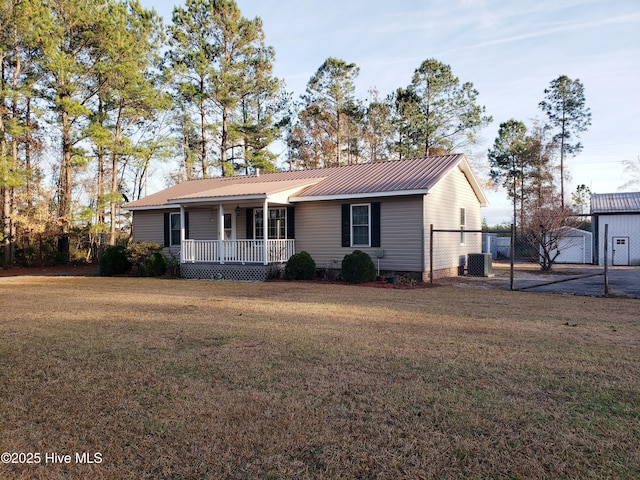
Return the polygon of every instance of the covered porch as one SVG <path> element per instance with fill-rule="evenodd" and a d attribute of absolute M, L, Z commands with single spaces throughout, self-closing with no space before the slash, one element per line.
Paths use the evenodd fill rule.
<path fill-rule="evenodd" d="M 181 243 L 180 263 L 237 264 L 243 265 L 250 264 L 260 264 L 264 265 L 286 263 L 295 252 L 295 239 L 247 240 L 204 240 L 184 239 Z"/>
<path fill-rule="evenodd" d="M 244 267 L 251 269 L 282 265 L 296 252 L 294 208 L 288 198 L 309 185 L 316 183 L 319 179 L 306 179 L 282 182 L 261 182 L 258 176 L 240 184 L 220 187 L 213 190 L 167 200 L 179 208 L 179 213 L 170 214 L 170 232 L 164 234 L 171 238 L 171 244 L 179 248 L 179 258 L 182 271 L 199 272 L 205 270 L 215 276 L 222 271 L 235 271 Z"/>

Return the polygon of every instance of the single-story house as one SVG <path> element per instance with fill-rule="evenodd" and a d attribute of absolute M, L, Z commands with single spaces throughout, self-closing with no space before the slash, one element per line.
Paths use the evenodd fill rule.
<path fill-rule="evenodd" d="M 604 266 L 605 252 L 605 225 L 608 231 L 606 246 L 608 265 L 640 265 L 640 192 L 628 192 L 624 193 L 594 194 L 591 197 L 591 205 L 592 227 L 594 246 L 594 263 Z"/>
<path fill-rule="evenodd" d="M 430 227 L 445 229 L 480 230 L 482 221 L 480 208 L 489 204 L 464 154 L 453 154 L 307 170 L 278 172 L 259 175 L 224 177 L 187 181 L 125 205 L 133 214 L 133 240 L 164 244 L 166 254 L 173 255 L 180 263 L 182 276 L 188 278 L 224 278 L 242 280 L 265 278 L 272 266 L 284 264 L 294 252 L 308 251 L 319 268 L 339 269 L 345 255 L 357 249 L 368 253 L 381 272 L 413 272 L 425 281 L 430 276 L 429 249 Z M 434 274 L 457 273 L 468 253 L 482 252 L 480 235 L 467 236 L 460 234 L 452 245 L 439 249 L 433 261 Z"/>

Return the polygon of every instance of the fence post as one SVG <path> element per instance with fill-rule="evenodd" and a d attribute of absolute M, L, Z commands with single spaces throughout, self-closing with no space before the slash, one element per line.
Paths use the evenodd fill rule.
<path fill-rule="evenodd" d="M 605 224 L 604 227 L 604 295 L 607 296 L 609 292 L 608 277 L 608 224 Z"/>
<path fill-rule="evenodd" d="M 429 269 L 430 284 L 433 284 L 433 238 L 434 240 L 433 224 L 430 224 L 430 231 L 429 252 L 429 263 L 430 271 Z"/>
<path fill-rule="evenodd" d="M 514 289 L 514 274 L 515 252 L 515 224 L 511 224 L 511 230 L 510 253 L 510 290 L 513 291 Z"/>

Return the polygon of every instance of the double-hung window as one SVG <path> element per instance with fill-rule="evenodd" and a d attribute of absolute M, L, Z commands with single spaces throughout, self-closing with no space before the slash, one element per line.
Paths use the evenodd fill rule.
<path fill-rule="evenodd" d="M 371 228 L 371 204 L 355 204 L 351 206 L 351 246 L 359 246 L 366 247 L 370 246 Z"/>
<path fill-rule="evenodd" d="M 275 209 L 269 209 L 268 214 L 267 231 L 268 239 L 286 239 L 287 235 L 287 208 L 277 208 Z M 254 236 L 255 239 L 264 239 L 264 215 L 262 209 L 256 209 L 254 212 L 254 227 L 255 225 Z"/>
<path fill-rule="evenodd" d="M 460 207 L 460 245 L 465 245 L 466 241 L 466 236 L 465 232 L 466 228 L 466 208 L 462 207 L 461 209 Z"/>
<path fill-rule="evenodd" d="M 180 213 L 170 213 L 170 246 L 179 246 L 181 243 L 181 217 Z"/>
<path fill-rule="evenodd" d="M 381 247 L 381 202 L 373 202 L 371 203 L 358 203 L 350 204 L 346 203 L 341 205 L 341 241 L 342 247 Z"/>

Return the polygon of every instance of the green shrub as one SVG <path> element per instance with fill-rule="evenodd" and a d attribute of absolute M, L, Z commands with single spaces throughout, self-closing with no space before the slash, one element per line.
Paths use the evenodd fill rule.
<path fill-rule="evenodd" d="M 158 252 L 162 251 L 162 247 L 160 244 L 152 242 L 136 242 L 129 244 L 126 248 L 127 256 L 132 265 L 139 265 L 144 259 L 148 257 L 152 254 Z"/>
<path fill-rule="evenodd" d="M 167 269 L 167 260 L 164 254 L 160 252 L 154 252 L 149 255 L 142 260 L 139 265 L 139 271 L 141 276 L 150 277 L 154 277 L 159 276 L 164 274 Z"/>
<path fill-rule="evenodd" d="M 374 281 L 376 280 L 376 267 L 368 254 L 360 250 L 356 250 L 353 252 L 345 256 L 342 262 L 342 276 L 348 283 L 362 283 Z"/>
<path fill-rule="evenodd" d="M 116 246 L 112 246 L 105 249 L 100 260 L 100 271 L 102 275 L 110 276 L 112 275 L 123 274 L 130 270 L 132 265 L 128 258 L 126 248 L 123 246 L 120 245 Z"/>
<path fill-rule="evenodd" d="M 307 251 L 302 251 L 291 256 L 286 264 L 284 274 L 285 278 L 289 280 L 301 280 L 314 278 L 316 269 L 316 263 Z"/>

